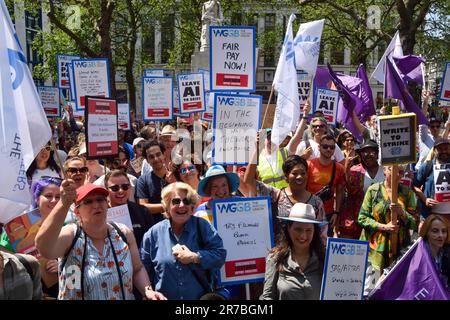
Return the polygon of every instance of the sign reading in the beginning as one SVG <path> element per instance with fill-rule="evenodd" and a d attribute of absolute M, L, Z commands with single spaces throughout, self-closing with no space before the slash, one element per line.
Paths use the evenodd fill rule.
<path fill-rule="evenodd" d="M 230 165 L 244 165 L 248 163 L 255 148 L 255 140 L 256 134 L 261 126 L 262 97 L 254 95 L 242 95 L 222 94 L 216 93 L 213 118 L 213 141 L 212 160 L 213 164 Z"/>
<path fill-rule="evenodd" d="M 180 113 L 184 113 L 201 112 L 205 110 L 205 100 L 204 79 L 202 73 L 192 73 L 188 74 L 177 74 L 178 86 L 178 91 Z"/>
<path fill-rule="evenodd" d="M 214 225 L 223 240 L 224 247 L 227 251 L 227 256 L 224 266 L 220 269 L 219 280 L 219 284 L 235 284 L 259 281 L 264 280 L 265 268 L 265 261 L 268 253 L 274 245 L 273 232 L 271 209 L 271 201 L 269 197 L 256 197 L 254 198 L 244 198 L 220 200 L 215 200 L 212 202 L 213 212 L 213 219 Z"/>
<path fill-rule="evenodd" d="M 404 113 L 406 114 L 383 116 L 378 117 L 379 138 L 380 152 L 381 165 L 392 165 L 412 163 L 416 163 L 416 115 L 413 113 Z"/>
<path fill-rule="evenodd" d="M 336 238 L 327 238 L 327 247 L 324 270 L 324 274 L 322 279 L 321 296 L 321 300 L 362 300 L 369 248 L 369 243 L 366 241 Z"/>
<path fill-rule="evenodd" d="M 256 27 L 234 27 L 228 26 L 224 27 L 210 26 L 210 63 L 211 91 L 215 91 L 252 92 L 256 90 L 256 68 L 255 70 L 256 60 L 255 56 L 256 48 Z"/>

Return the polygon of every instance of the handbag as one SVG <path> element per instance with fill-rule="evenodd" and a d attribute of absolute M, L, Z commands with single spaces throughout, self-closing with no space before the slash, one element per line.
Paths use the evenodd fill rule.
<path fill-rule="evenodd" d="M 324 202 L 331 199 L 333 195 L 332 189 L 332 185 L 334 181 L 335 173 L 336 169 L 336 165 L 334 161 L 333 160 L 332 176 L 330 182 L 325 186 L 317 192 L 314 194 L 319 197 L 320 197 L 323 202 Z"/>
<path fill-rule="evenodd" d="M 192 264 L 188 264 L 189 268 L 197 280 L 202 286 L 206 292 L 205 294 L 200 297 L 200 300 L 220 300 L 222 301 L 230 299 L 230 292 L 224 287 L 216 287 L 211 274 L 210 270 L 205 270 L 206 274 L 206 279 L 200 274 L 196 266 Z M 199 247 L 204 248 L 203 238 L 200 226 L 200 219 L 203 218 L 193 217 L 196 221 L 197 229 L 197 233 L 199 236 Z"/>

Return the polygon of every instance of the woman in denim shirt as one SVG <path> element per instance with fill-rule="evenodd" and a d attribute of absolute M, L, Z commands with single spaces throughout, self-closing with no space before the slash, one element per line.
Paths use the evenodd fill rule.
<path fill-rule="evenodd" d="M 222 267 L 225 261 L 226 253 L 222 240 L 212 225 L 204 219 L 192 215 L 198 202 L 198 194 L 188 185 L 181 182 L 175 182 L 164 188 L 162 192 L 162 203 L 165 209 L 165 214 L 166 219 L 153 226 L 144 236 L 141 252 L 141 258 L 155 287 L 169 299 L 182 300 L 194 300 L 198 299 L 207 292 L 205 285 L 209 280 L 207 273 Z"/>

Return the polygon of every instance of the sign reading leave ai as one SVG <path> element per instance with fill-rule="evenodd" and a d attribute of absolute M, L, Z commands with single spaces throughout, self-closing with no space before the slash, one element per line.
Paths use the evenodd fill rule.
<path fill-rule="evenodd" d="M 329 124 L 336 124 L 337 120 L 337 113 L 339 97 L 339 92 L 335 90 L 332 90 L 324 88 L 318 88 L 317 93 L 315 97 L 314 104 L 314 111 L 321 111 L 324 115 L 325 118 Z"/>
<path fill-rule="evenodd" d="M 327 247 L 324 270 L 324 275 L 322 280 L 321 295 L 321 300 L 362 300 L 369 247 L 369 242 L 349 239 L 327 238 Z"/>
<path fill-rule="evenodd" d="M 192 73 L 190 74 L 181 74 L 177 75 L 178 83 L 179 109 L 181 113 L 201 112 L 205 110 L 205 95 L 203 73 Z"/>

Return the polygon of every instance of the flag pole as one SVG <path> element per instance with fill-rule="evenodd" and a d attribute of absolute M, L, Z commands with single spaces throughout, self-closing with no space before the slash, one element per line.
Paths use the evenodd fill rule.
<path fill-rule="evenodd" d="M 398 165 L 392 165 L 391 176 L 391 203 L 395 205 L 398 201 Z M 398 234 L 394 232 L 391 236 L 391 251 L 394 257 L 397 253 L 397 250 Z M 398 220 L 397 212 L 392 212 L 392 210 L 390 214 L 391 216 L 391 221 L 393 225 L 397 225 L 397 218 Z M 392 108 L 392 115 L 399 115 L 400 113 L 400 108 L 397 106 Z"/>
<path fill-rule="evenodd" d="M 61 172 L 64 179 L 66 179 L 66 175 L 63 168 L 63 164 L 59 155 L 58 151 L 56 147 L 56 144 L 54 140 L 53 135 L 50 140 L 51 146 L 53 150 L 55 155 L 56 155 L 57 161 L 61 169 Z"/>

